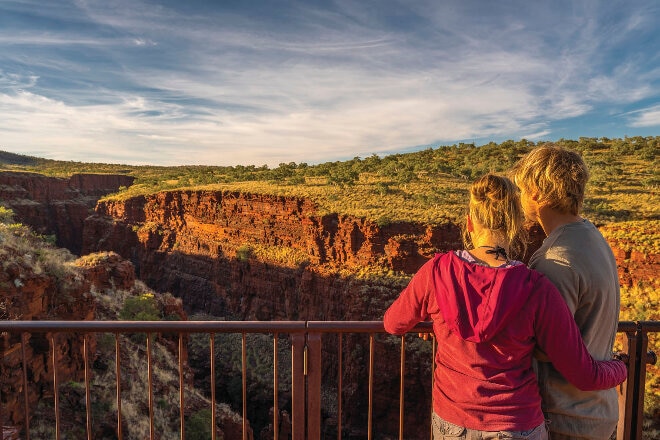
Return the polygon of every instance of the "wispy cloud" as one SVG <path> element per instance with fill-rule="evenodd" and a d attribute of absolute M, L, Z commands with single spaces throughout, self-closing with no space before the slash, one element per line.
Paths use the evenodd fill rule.
<path fill-rule="evenodd" d="M 78 0 L 36 10 L 31 1 L 12 0 L 0 4 L 0 15 L 6 15 L 7 27 L 0 26 L 0 118 L 10 123 L 0 126 L 1 147 L 18 151 L 46 151 L 49 157 L 140 163 L 276 164 L 291 161 L 312 163 L 473 138 L 552 138 L 557 124 L 577 117 L 588 118 L 593 112 L 618 114 L 632 108 L 628 128 L 657 126 L 657 105 L 660 75 L 653 43 L 659 41 L 654 25 L 660 13 L 652 4 L 612 11 L 608 3 L 598 1 L 576 5 L 567 1 L 553 6 L 523 2 L 501 5 L 466 2 L 338 1 L 331 8 L 303 1 L 229 5 L 206 3 L 200 6 L 121 0 Z"/>
<path fill-rule="evenodd" d="M 648 108 L 642 109 L 631 114 L 631 118 L 630 126 L 635 127 L 660 127 L 660 105 L 658 105 Z"/>
<path fill-rule="evenodd" d="M 527 134 L 521 136 L 522 139 L 533 140 L 533 141 L 538 140 L 544 139 L 553 132 L 550 131 L 552 130 L 544 129 L 543 130 L 536 132 L 531 132 Z"/>

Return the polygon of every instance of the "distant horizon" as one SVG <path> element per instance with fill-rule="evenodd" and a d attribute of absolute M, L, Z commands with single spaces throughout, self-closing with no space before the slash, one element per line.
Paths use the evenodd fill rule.
<path fill-rule="evenodd" d="M 480 145 L 508 140 L 555 141 L 560 139 L 645 137 L 660 134 L 660 31 L 660 3 L 653 0 L 573 2 L 529 2 L 517 0 L 504 4 L 465 0 L 430 1 L 376 0 L 219 2 L 159 0 L 60 0 L 46 3 L 35 0 L 0 1 L 0 150 L 53 160 L 130 165 L 174 166 L 189 165 L 277 167 L 281 163 L 320 163 L 418 151 L 430 147 L 466 143 Z"/>
<path fill-rule="evenodd" d="M 276 168 L 282 164 L 288 164 L 293 162 L 297 165 L 305 164 L 310 166 L 314 166 L 332 162 L 340 162 L 349 161 L 357 157 L 362 160 L 374 154 L 381 158 L 389 155 L 406 154 L 418 152 L 428 149 L 435 149 L 447 147 L 457 146 L 461 144 L 473 144 L 477 148 L 493 142 L 498 145 L 508 141 L 517 142 L 521 141 L 525 138 L 517 140 L 513 139 L 505 139 L 499 142 L 489 141 L 483 142 L 461 141 L 452 143 L 428 145 L 397 151 L 393 151 L 382 154 L 373 153 L 368 156 L 354 156 L 343 159 L 337 159 L 313 163 L 303 160 L 298 162 L 294 161 L 285 162 L 274 165 L 252 163 L 244 164 L 225 164 L 221 165 L 184 163 L 168 165 L 163 165 L 148 163 L 134 164 L 122 162 L 102 162 L 86 160 L 54 159 L 27 153 L 13 152 L 6 149 L 0 144 L 0 154 L 5 153 L 14 154 L 20 156 L 63 162 L 70 162 L 86 164 L 111 165 L 116 166 L 142 166 L 165 167 L 205 166 L 214 167 L 222 167 L 253 166 L 258 168 L 265 166 L 271 169 Z M 537 145 L 545 143 L 554 143 L 562 140 L 567 141 L 574 141 L 578 142 L 580 138 L 562 138 L 554 140 L 526 140 Z M 587 138 L 600 140 L 604 139 L 613 140 L 623 140 L 633 138 L 638 136 L 626 136 L 620 137 L 596 136 L 582 136 L 582 138 Z M 660 135 L 652 134 L 651 135 L 639 136 L 645 138 L 654 137 L 660 137 Z"/>

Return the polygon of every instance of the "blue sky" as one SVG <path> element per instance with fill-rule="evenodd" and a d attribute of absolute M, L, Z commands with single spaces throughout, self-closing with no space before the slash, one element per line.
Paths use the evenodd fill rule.
<path fill-rule="evenodd" d="M 0 150 L 62 160 L 139 164 L 277 165 L 283 162 L 314 163 L 401 152 L 464 141 L 480 144 L 508 139 L 555 140 L 560 138 L 646 136 L 660 134 L 660 1 L 605 1 L 345 0 L 334 1 L 178 0 L 0 0 Z"/>

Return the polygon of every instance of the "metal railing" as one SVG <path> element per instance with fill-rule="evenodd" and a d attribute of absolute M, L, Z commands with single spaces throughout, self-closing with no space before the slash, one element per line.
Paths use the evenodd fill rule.
<path fill-rule="evenodd" d="M 241 334 L 242 439 L 250 438 L 247 386 L 246 335 L 256 333 L 273 335 L 273 391 L 272 414 L 273 438 L 278 440 L 281 412 L 279 406 L 279 371 L 281 367 L 278 352 L 278 343 L 282 334 L 290 341 L 290 386 L 291 438 L 295 440 L 329 438 L 322 430 L 322 397 L 325 378 L 322 362 L 322 353 L 330 348 L 322 343 L 328 335 L 336 335 L 336 344 L 329 349 L 336 350 L 335 361 L 336 381 L 335 424 L 332 435 L 340 440 L 345 437 L 342 424 L 344 415 L 343 389 L 347 384 L 343 383 L 344 352 L 343 341 L 345 335 L 366 334 L 369 339 L 367 368 L 368 374 L 366 428 L 365 439 L 374 439 L 374 367 L 377 361 L 374 348 L 376 336 L 385 333 L 382 322 L 373 321 L 158 321 L 0 321 L 0 331 L 4 337 L 3 360 L 12 353 L 21 352 L 22 397 L 23 417 L 22 423 L 14 421 L 18 426 L 0 426 L 0 439 L 18 438 L 18 430 L 22 432 L 21 438 L 30 439 L 30 403 L 28 395 L 28 368 L 26 364 L 26 348 L 30 334 L 46 334 L 49 341 L 48 354 L 52 376 L 55 426 L 55 439 L 62 438 L 60 414 L 58 364 L 61 360 L 57 352 L 57 338 L 64 334 L 82 335 L 81 349 L 84 367 L 86 439 L 94 439 L 94 429 L 92 424 L 89 343 L 91 335 L 101 333 L 114 334 L 117 421 L 116 434 L 119 439 L 125 438 L 122 422 L 121 334 L 146 333 L 146 356 L 148 384 L 149 439 L 157 438 L 154 423 L 154 403 L 152 350 L 156 333 L 178 333 L 179 428 L 181 440 L 186 438 L 185 391 L 184 366 L 185 335 L 200 333 L 209 335 L 210 377 L 210 399 L 212 439 L 216 438 L 216 400 L 215 335 L 225 333 Z M 646 372 L 646 363 L 655 363 L 655 354 L 648 351 L 648 333 L 660 332 L 660 322 L 619 322 L 619 332 L 624 334 L 624 350 L 629 356 L 628 379 L 618 387 L 620 420 L 616 437 L 621 440 L 636 440 L 641 438 Z M 406 338 L 402 336 L 400 350 L 398 402 L 398 438 L 404 439 L 406 354 Z M 432 334 L 431 323 L 421 323 L 409 333 Z M 432 342 L 430 365 L 431 372 L 429 380 L 432 385 L 436 342 Z M 0 395 L 0 422 L 5 421 L 3 397 Z M 430 421 L 430 405 L 427 412 Z M 430 396 L 432 386 L 427 389 Z"/>

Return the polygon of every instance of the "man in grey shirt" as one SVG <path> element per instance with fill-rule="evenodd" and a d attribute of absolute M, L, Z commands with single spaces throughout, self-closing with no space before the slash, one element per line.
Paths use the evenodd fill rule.
<path fill-rule="evenodd" d="M 574 316 L 588 350 L 595 360 L 612 359 L 612 349 L 617 329 L 620 303 L 619 282 L 615 258 L 607 242 L 593 224 L 580 216 L 588 174 L 587 167 L 578 153 L 548 144 L 536 148 L 521 159 L 513 168 L 513 177 L 521 192 L 521 201 L 527 218 L 540 224 L 547 236 L 542 245 L 531 257 L 529 266 L 545 274 L 556 286 L 562 294 Z M 569 383 L 540 354 L 537 371 L 544 412 L 549 421 L 550 436 L 553 440 L 572 439 L 609 439 L 616 428 L 618 417 L 618 405 L 616 389 L 588 392 L 580 391 Z"/>

